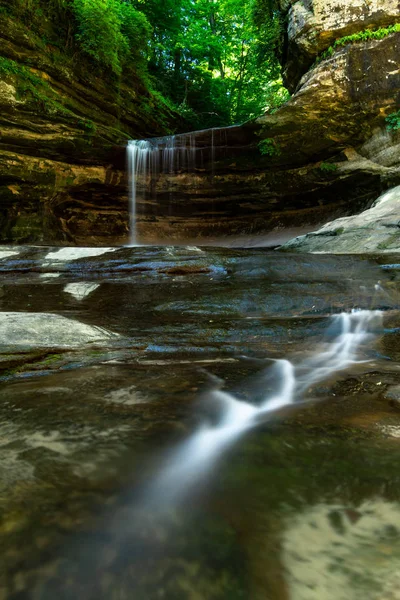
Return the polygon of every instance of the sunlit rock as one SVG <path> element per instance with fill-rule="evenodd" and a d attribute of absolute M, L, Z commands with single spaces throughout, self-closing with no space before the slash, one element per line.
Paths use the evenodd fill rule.
<path fill-rule="evenodd" d="M 280 0 L 281 7 L 284 12 L 288 12 L 288 42 L 287 61 L 285 65 L 285 82 L 291 90 L 295 89 L 302 75 L 307 71 L 318 55 L 329 47 L 337 39 L 362 31 L 368 27 L 372 29 L 383 27 L 396 23 L 400 16 L 400 8 L 397 0 L 327 0 Z"/>
<path fill-rule="evenodd" d="M 291 240 L 282 246 L 283 250 L 294 251 L 345 254 L 349 253 L 384 252 L 400 252 L 400 217 L 399 213 L 400 191 L 400 185 L 379 197 L 372 207 L 357 215 L 340 218 L 328 223 L 318 230 Z"/>
<path fill-rule="evenodd" d="M 398 525 L 400 517 L 400 505 L 395 502 L 391 503 L 380 499 L 365 502 L 355 508 L 351 506 L 322 504 L 310 507 L 300 512 L 287 521 L 287 527 L 283 537 L 283 552 L 282 556 L 291 600 L 348 600 L 350 592 L 352 600 L 397 599 L 400 580 L 398 570 L 400 547 L 398 532 Z"/>
<path fill-rule="evenodd" d="M 77 300 L 81 300 L 88 296 L 98 288 L 101 286 L 99 284 L 87 283 L 72 283 L 65 286 L 64 291 L 69 294 L 76 298 Z"/>
<path fill-rule="evenodd" d="M 0 317 L 0 345 L 15 346 L 54 347 L 67 348 L 79 347 L 86 344 L 103 344 L 120 336 L 101 327 L 91 326 L 56 314 L 27 312 L 1 312 Z"/>
<path fill-rule="evenodd" d="M 68 261 L 77 260 L 81 258 L 85 258 L 95 256 L 99 256 L 116 251 L 116 248 L 109 247 L 107 248 L 95 248 L 87 247 L 71 248 L 67 247 L 59 250 L 54 251 L 50 252 L 45 256 L 45 260 L 60 261 Z"/>

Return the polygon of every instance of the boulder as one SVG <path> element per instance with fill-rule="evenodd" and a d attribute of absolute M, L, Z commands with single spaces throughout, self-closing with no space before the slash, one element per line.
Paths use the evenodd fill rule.
<path fill-rule="evenodd" d="M 371 207 L 358 215 L 336 219 L 316 231 L 293 239 L 282 246 L 282 250 L 297 252 L 309 252 L 339 254 L 362 253 L 400 252 L 400 216 L 399 212 L 400 194 L 400 185 L 381 195 Z"/>

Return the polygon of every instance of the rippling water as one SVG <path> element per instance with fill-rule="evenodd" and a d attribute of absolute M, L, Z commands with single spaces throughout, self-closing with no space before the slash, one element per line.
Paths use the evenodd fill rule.
<path fill-rule="evenodd" d="M 281 255 L 263 250 L 151 248 L 76 250 L 14 248 L 1 259 L 1 306 L 0 469 L 1 544 L 0 599 L 178 599 L 324 600 L 397 598 L 400 549 L 398 460 L 400 429 L 398 257 L 373 258 Z"/>

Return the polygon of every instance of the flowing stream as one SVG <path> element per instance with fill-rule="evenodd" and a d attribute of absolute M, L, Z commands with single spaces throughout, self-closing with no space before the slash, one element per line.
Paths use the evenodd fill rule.
<path fill-rule="evenodd" d="M 334 375 L 353 364 L 363 362 L 363 351 L 372 341 L 376 333 L 382 330 L 382 312 L 378 310 L 358 310 L 349 313 L 345 312 L 332 317 L 326 340 L 310 357 L 300 362 L 283 359 L 276 360 L 272 366 L 263 371 L 258 379 L 258 390 L 253 391 L 255 397 L 262 397 L 258 403 L 244 401 L 230 393 L 217 388 L 205 395 L 205 399 L 219 411 L 219 416 L 214 424 L 205 424 L 185 442 L 177 447 L 160 467 L 149 486 L 141 493 L 108 515 L 104 538 L 112 537 L 115 548 L 121 549 L 127 560 L 139 562 L 143 558 L 146 577 L 154 564 L 172 550 L 174 536 L 180 536 L 180 530 L 177 509 L 187 509 L 189 496 L 193 492 L 193 502 L 198 495 L 196 487 L 213 468 L 226 450 L 246 431 L 270 419 L 272 414 L 291 406 L 310 402 L 307 393 L 312 385 Z M 93 600 L 97 598 L 96 573 L 106 572 L 109 559 L 101 547 L 94 547 L 90 535 L 88 541 L 70 551 L 72 560 L 77 562 L 84 573 L 84 597 Z M 34 600 L 46 600 L 55 597 L 51 582 L 35 590 Z M 140 578 L 131 585 L 129 593 L 138 593 L 138 598 L 143 598 Z M 75 597 L 76 590 L 67 590 L 64 597 L 68 600 Z M 71 567 L 65 566 L 60 577 L 64 578 Z M 162 589 L 162 584 L 158 584 L 158 591 Z"/>
<path fill-rule="evenodd" d="M 296 403 L 307 401 L 305 394 L 312 385 L 325 379 L 359 361 L 358 355 L 363 344 L 371 342 L 374 333 L 382 327 L 382 315 L 380 311 L 360 310 L 333 316 L 330 329 L 334 336 L 333 340 L 326 343 L 324 347 L 317 348 L 314 354 L 297 364 L 286 359 L 276 360 L 273 365 L 262 373 L 260 380 L 260 387 L 272 381 L 275 388 L 272 392 L 261 392 L 261 401 L 257 404 L 243 401 L 231 394 L 219 389 L 211 391 L 208 399 L 211 404 L 219 407 L 219 418 L 214 425 L 204 425 L 186 442 L 173 453 L 149 490 L 146 502 L 162 503 L 161 508 L 166 509 L 183 499 L 197 481 L 211 469 L 223 451 L 248 429 L 268 419 L 270 414 Z"/>
<path fill-rule="evenodd" d="M 96 600 L 172 600 L 192 598 L 206 600 L 330 600 L 378 600 L 392 597 L 398 586 L 400 496 L 398 482 L 400 423 L 400 318 L 399 313 L 400 257 L 290 255 L 258 249 L 145 246 L 133 248 L 8 248 L 2 262 L 3 376 L 0 392 L 1 430 L 0 542 L 4 548 L 0 584 L 5 599 L 49 600 L 54 598 Z"/>

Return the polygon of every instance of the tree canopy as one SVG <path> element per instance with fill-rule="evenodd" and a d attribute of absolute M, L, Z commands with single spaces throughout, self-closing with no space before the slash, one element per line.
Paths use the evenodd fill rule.
<path fill-rule="evenodd" d="M 281 24 L 279 12 L 269 3 L 267 7 L 253 0 L 143 0 L 136 0 L 136 7 L 144 12 L 153 30 L 149 52 L 149 72 L 158 90 L 173 102 L 178 109 L 196 126 L 226 125 L 243 121 L 258 115 L 286 99 L 288 93 L 281 85 L 277 51 L 281 35 Z"/>
<path fill-rule="evenodd" d="M 273 109 L 287 98 L 288 94 L 281 82 L 278 58 L 282 27 L 276 0 L 2 0 L 18 9 L 28 23 L 41 23 L 41 15 L 58 20 L 59 33 L 67 48 L 74 44 L 91 62 L 94 69 L 101 69 L 117 80 L 122 76 L 126 79 L 132 71 L 139 75 L 161 100 L 180 113 L 189 128 L 204 128 L 212 126 L 223 126 L 245 121 Z"/>

